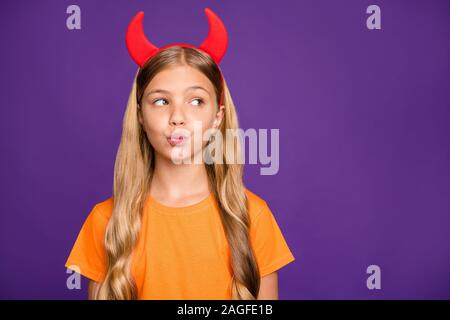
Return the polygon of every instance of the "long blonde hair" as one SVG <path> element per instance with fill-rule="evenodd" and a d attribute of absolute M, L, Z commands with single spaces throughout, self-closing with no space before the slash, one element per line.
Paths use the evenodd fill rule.
<path fill-rule="evenodd" d="M 225 81 L 221 79 L 218 67 L 210 56 L 197 49 L 177 46 L 162 50 L 143 66 L 138 71 L 133 83 L 123 121 L 123 130 L 114 168 L 113 199 L 113 212 L 107 226 L 104 242 L 107 260 L 107 267 L 105 279 L 94 294 L 94 299 L 138 299 L 137 289 L 131 271 L 133 252 L 141 227 L 141 220 L 144 204 L 149 192 L 154 166 L 154 150 L 138 120 L 143 93 L 148 84 L 156 74 L 171 65 L 186 64 L 197 69 L 210 79 L 216 91 L 217 104 L 223 89 L 224 117 L 219 129 L 223 137 L 226 137 L 226 129 L 239 129 L 238 120 L 234 104 Z M 218 202 L 221 220 L 230 249 L 232 276 L 232 300 L 251 300 L 257 298 L 260 285 L 260 271 L 250 241 L 249 234 L 250 218 L 248 212 L 248 203 L 243 182 L 243 165 L 234 161 L 227 163 L 232 155 L 240 155 L 241 149 L 239 137 L 234 134 L 232 144 L 224 143 L 222 149 L 222 163 L 205 164 L 207 170 L 209 183 Z"/>

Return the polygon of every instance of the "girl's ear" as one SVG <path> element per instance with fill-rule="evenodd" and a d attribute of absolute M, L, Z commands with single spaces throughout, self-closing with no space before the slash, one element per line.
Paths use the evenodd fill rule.
<path fill-rule="evenodd" d="M 223 119 L 224 113 L 224 107 L 222 104 L 219 108 L 219 110 L 216 114 L 215 119 L 213 125 L 214 128 L 218 128 L 220 125 Z"/>
<path fill-rule="evenodd" d="M 143 123 L 142 112 L 139 108 L 138 111 L 138 119 L 139 123 L 143 126 Z"/>

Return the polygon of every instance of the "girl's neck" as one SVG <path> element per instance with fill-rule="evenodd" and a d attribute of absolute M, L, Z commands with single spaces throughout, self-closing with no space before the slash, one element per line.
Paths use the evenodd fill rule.
<path fill-rule="evenodd" d="M 200 201 L 209 195 L 211 191 L 209 187 L 207 171 L 204 164 L 174 164 L 171 160 L 163 159 L 159 157 L 155 157 L 155 169 L 153 173 L 150 189 L 150 195 L 155 199 L 168 205 L 182 205 L 184 204 L 188 205 Z"/>

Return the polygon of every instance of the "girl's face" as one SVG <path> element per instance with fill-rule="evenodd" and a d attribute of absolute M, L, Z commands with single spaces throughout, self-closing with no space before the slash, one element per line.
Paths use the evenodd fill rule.
<path fill-rule="evenodd" d="M 151 144 L 158 156 L 175 161 L 190 159 L 196 154 L 201 158 L 203 149 L 207 141 L 204 135 L 209 128 L 218 129 L 223 117 L 223 106 L 217 109 L 216 96 L 213 85 L 209 79 L 199 71 L 191 67 L 183 65 L 169 68 L 158 73 L 150 82 L 144 92 L 141 102 L 141 112 L 139 112 L 139 121 L 143 127 Z"/>

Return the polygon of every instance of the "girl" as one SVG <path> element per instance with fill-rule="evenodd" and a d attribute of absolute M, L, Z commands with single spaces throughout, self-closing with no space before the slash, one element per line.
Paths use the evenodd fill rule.
<path fill-rule="evenodd" d="M 224 26 L 211 10 L 205 9 L 211 29 L 208 37 L 199 49 L 189 45 L 172 45 L 158 49 L 147 40 L 143 42 L 142 23 L 143 13 L 139 13 L 128 27 L 127 46 L 132 57 L 141 66 L 134 80 L 123 122 L 123 131 L 115 163 L 113 197 L 95 205 L 83 225 L 66 263 L 66 267 L 77 271 L 89 279 L 89 299 L 278 299 L 278 287 L 277 270 L 295 260 L 267 203 L 243 185 L 243 164 L 236 163 L 241 149 L 238 136 L 227 136 L 226 131 L 239 129 L 237 115 L 229 90 L 217 64 L 225 53 L 227 40 Z M 210 147 L 219 145 L 219 136 L 231 139 L 231 144 L 225 142 L 215 149 Z M 208 158 L 216 161 L 204 161 Z"/>

